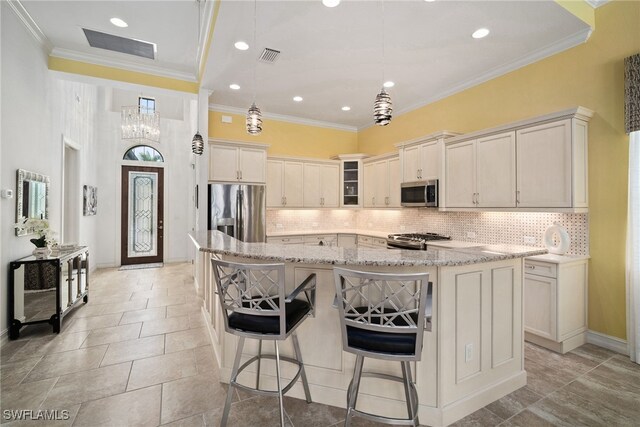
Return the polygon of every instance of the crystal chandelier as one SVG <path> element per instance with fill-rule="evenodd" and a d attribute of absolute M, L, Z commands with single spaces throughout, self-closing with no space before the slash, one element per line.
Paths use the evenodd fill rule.
<path fill-rule="evenodd" d="M 160 136 L 160 118 L 158 112 L 146 112 L 139 106 L 124 106 L 121 114 L 122 122 L 122 139 L 127 140 L 133 140 L 141 142 L 159 142 Z"/>
<path fill-rule="evenodd" d="M 390 123 L 392 116 L 392 102 L 390 97 L 383 87 L 381 91 L 377 96 L 374 105 L 374 120 L 375 124 L 382 126 L 386 126 Z"/>
<path fill-rule="evenodd" d="M 247 112 L 246 123 L 247 131 L 249 134 L 256 135 L 262 132 L 262 123 L 261 112 L 254 102 Z"/>

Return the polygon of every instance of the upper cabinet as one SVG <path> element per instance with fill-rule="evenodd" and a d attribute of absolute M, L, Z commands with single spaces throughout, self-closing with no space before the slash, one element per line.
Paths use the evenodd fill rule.
<path fill-rule="evenodd" d="M 267 207 L 287 207 L 294 208 L 303 207 L 303 183 L 302 179 L 303 173 L 303 163 L 299 161 L 287 160 L 277 160 L 269 159 L 267 162 L 267 187 L 266 191 L 267 199 Z"/>
<path fill-rule="evenodd" d="M 445 157 L 445 205 L 447 209 L 489 208 L 545 211 L 586 212 L 588 206 L 587 169 L 587 124 L 594 112 L 582 107 L 492 129 L 454 138 L 446 142 Z"/>
<path fill-rule="evenodd" d="M 340 177 L 341 181 L 340 188 L 340 206 L 353 208 L 362 207 L 363 193 L 363 159 L 369 156 L 363 154 L 344 154 L 332 158 L 340 161 Z"/>
<path fill-rule="evenodd" d="M 230 143 L 219 143 L 215 142 L 210 144 L 209 157 L 209 181 L 260 183 L 264 183 L 266 179 L 266 146 L 256 144 L 228 142 Z"/>
<path fill-rule="evenodd" d="M 303 172 L 303 201 L 304 207 L 339 207 L 340 203 L 339 199 L 340 189 L 339 191 L 340 181 L 340 168 L 339 164 L 332 164 L 312 163 L 304 163 Z"/>
<path fill-rule="evenodd" d="M 395 208 L 400 207 L 400 162 L 398 154 L 373 157 L 366 160 L 363 167 L 364 171 L 364 207 L 387 208 Z"/>
<path fill-rule="evenodd" d="M 404 142 L 396 145 L 400 152 L 401 182 L 412 182 L 433 179 L 442 179 L 444 140 L 459 134 L 445 131 L 438 133 L 426 136 L 416 140 Z"/>

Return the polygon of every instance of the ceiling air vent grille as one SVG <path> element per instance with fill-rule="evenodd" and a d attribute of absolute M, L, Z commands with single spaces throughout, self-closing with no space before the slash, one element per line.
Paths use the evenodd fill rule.
<path fill-rule="evenodd" d="M 118 52 L 137 56 L 150 59 L 155 59 L 155 44 L 138 40 L 126 38 L 83 28 L 84 33 L 90 46 L 94 47 Z"/>
<path fill-rule="evenodd" d="M 261 54 L 259 58 L 259 61 L 267 63 L 274 63 L 278 58 L 280 54 L 280 51 L 268 48 L 265 48 Z"/>

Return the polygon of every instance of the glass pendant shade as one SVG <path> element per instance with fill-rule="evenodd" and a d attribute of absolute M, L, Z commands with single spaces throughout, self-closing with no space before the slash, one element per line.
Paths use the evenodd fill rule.
<path fill-rule="evenodd" d="M 160 120 L 158 112 L 146 112 L 138 106 L 123 106 L 121 115 L 122 121 L 121 125 L 122 129 L 122 139 L 127 140 L 133 140 L 141 143 L 150 142 L 159 142 L 160 136 Z"/>
<path fill-rule="evenodd" d="M 203 153 L 204 147 L 204 143 L 203 138 L 199 132 L 198 130 L 194 136 L 192 140 L 192 152 L 197 155 L 202 155 Z"/>
<path fill-rule="evenodd" d="M 393 107 L 391 99 L 388 93 L 383 88 L 380 93 L 376 97 L 374 104 L 374 120 L 375 124 L 381 126 L 385 126 L 389 124 L 391 120 Z"/>
<path fill-rule="evenodd" d="M 249 109 L 247 114 L 246 121 L 247 132 L 252 135 L 256 135 L 261 133 L 262 129 L 262 123 L 261 112 L 254 102 Z"/>

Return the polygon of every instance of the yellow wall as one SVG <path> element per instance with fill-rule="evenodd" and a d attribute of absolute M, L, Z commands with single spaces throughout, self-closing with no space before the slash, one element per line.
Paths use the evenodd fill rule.
<path fill-rule="evenodd" d="M 416 110 L 395 118 L 389 126 L 364 129 L 358 135 L 358 151 L 375 154 L 393 150 L 393 143 L 414 138 L 443 129 L 466 133 L 579 105 L 592 109 L 596 112 L 589 125 L 589 196 L 590 250 L 591 258 L 589 272 L 589 329 L 621 338 L 626 337 L 625 298 L 625 244 L 627 201 L 628 137 L 624 132 L 623 107 L 623 58 L 640 52 L 640 1 L 615 1 L 596 9 L 596 28 L 588 42 L 574 48 Z"/>
<path fill-rule="evenodd" d="M 280 155 L 300 156 L 326 159 L 338 154 L 351 153 L 357 152 L 357 133 L 353 132 L 285 122 L 267 119 L 263 120 L 263 130 L 260 135 L 252 136 L 246 132 L 245 115 L 209 111 L 209 138 L 214 138 L 243 141 L 266 143 L 271 144 L 268 150 L 269 156 Z M 220 122 L 222 114 L 233 117 L 233 123 L 229 124 Z"/>

